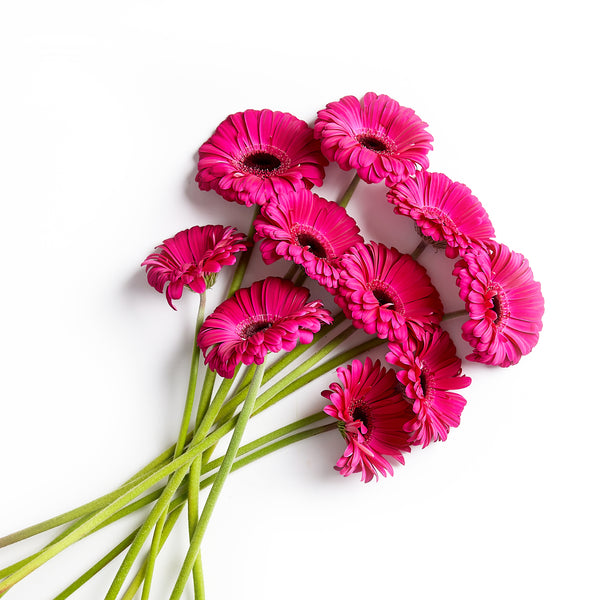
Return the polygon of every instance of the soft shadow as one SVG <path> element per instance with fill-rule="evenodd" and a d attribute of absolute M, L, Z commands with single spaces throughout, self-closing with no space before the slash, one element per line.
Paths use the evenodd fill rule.
<path fill-rule="evenodd" d="M 191 158 L 189 172 L 183 183 L 183 190 L 186 200 L 200 211 L 201 215 L 210 216 L 210 222 L 201 223 L 202 225 L 213 224 L 231 225 L 242 231 L 247 231 L 253 214 L 253 208 L 238 204 L 237 202 L 227 201 L 213 190 L 207 191 L 200 190 L 195 180 L 197 169 L 198 154 L 196 152 Z"/>

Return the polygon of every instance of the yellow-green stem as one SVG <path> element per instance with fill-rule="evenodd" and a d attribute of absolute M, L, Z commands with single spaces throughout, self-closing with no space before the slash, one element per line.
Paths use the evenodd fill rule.
<path fill-rule="evenodd" d="M 196 528 L 178 578 L 171 596 L 171 600 L 176 600 L 180 598 L 196 560 L 204 533 L 226 479 L 231 470 L 235 458 L 241 443 L 243 434 L 254 407 L 265 369 L 264 363 L 257 367 L 245 401 L 241 411 L 238 416 L 236 425 L 222 463 L 212 486 Z"/>
<path fill-rule="evenodd" d="M 356 174 L 355 174 L 348 187 L 343 195 L 338 202 L 338 205 L 345 208 L 348 204 L 357 186 L 360 181 L 360 177 Z"/>

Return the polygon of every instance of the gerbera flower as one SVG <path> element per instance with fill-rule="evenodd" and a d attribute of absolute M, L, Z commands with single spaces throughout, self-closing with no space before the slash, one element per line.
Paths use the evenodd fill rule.
<path fill-rule="evenodd" d="M 329 103 L 325 109 L 319 111 L 315 126 L 315 136 L 322 141 L 322 151 L 328 159 L 337 162 L 343 170 L 356 169 L 358 176 L 368 183 L 375 183 L 384 180 L 390 186 L 414 174 L 418 165 L 426 169 L 429 164 L 427 152 L 432 149 L 432 136 L 424 129 L 428 126 L 416 115 L 412 109 L 400 106 L 396 101 L 385 95 L 376 95 L 370 91 L 360 102 L 355 96 L 346 96 L 335 102 Z"/>
<path fill-rule="evenodd" d="M 423 327 L 440 322 L 443 312 L 442 304 L 438 293 L 427 274 L 425 269 L 408 255 L 402 254 L 394 248 L 372 242 L 368 244 L 358 244 L 349 250 L 341 259 L 342 267 L 335 301 L 353 321 L 355 327 L 363 327 L 367 333 L 394 341 L 404 341 L 410 333 L 420 337 Z"/>
<path fill-rule="evenodd" d="M 254 283 L 248 288 L 241 289 L 215 309 L 205 321 L 198 334 L 198 344 L 204 354 L 206 363 L 222 377 L 231 377 L 239 364 L 263 364 L 267 352 L 291 351 L 299 341 L 304 344 L 312 342 L 314 333 L 320 330 L 321 324 L 333 322 L 329 312 L 323 308 L 320 301 L 307 302 L 310 292 L 305 288 L 296 286 L 287 280 L 271 277 Z"/>
<path fill-rule="evenodd" d="M 337 374 L 342 384 L 332 383 L 329 390 L 321 392 L 323 396 L 332 403 L 323 409 L 328 414 L 340 421 L 339 428 L 348 445 L 335 467 L 344 477 L 359 471 L 362 475 L 362 481 L 368 482 L 375 476 L 393 474 L 392 466 L 386 457 L 393 458 L 404 464 L 403 452 L 410 452 L 409 436 L 404 429 L 412 414 L 411 406 L 404 400 L 398 391 L 394 372 L 381 367 L 380 360 L 373 363 L 368 357 L 364 364 L 355 359 L 350 366 L 337 368 Z"/>
<path fill-rule="evenodd" d="M 256 239 L 265 238 L 260 247 L 265 264 L 270 264 L 282 257 L 304 267 L 307 274 L 329 289 L 337 286 L 339 258 L 345 251 L 355 244 L 363 241 L 355 221 L 346 213 L 345 209 L 307 190 L 282 195 L 274 202 L 270 202 L 262 207 L 262 215 L 255 219 Z"/>
<path fill-rule="evenodd" d="M 166 284 L 166 297 L 170 306 L 175 309 L 171 301 L 181 297 L 184 286 L 198 293 L 203 293 L 207 286 L 207 279 L 211 279 L 224 265 L 231 265 L 236 262 L 235 253 L 246 249 L 245 236 L 232 227 L 224 227 L 220 225 L 207 225 L 202 227 L 196 226 L 177 233 L 173 238 L 169 238 L 156 248 L 159 252 L 151 254 L 141 265 L 146 267 L 148 282 L 161 294 Z"/>
<path fill-rule="evenodd" d="M 414 415 L 404 428 L 411 433 L 409 442 L 426 447 L 431 441 L 446 440 L 449 428 L 459 426 L 461 414 L 466 402 L 463 397 L 449 390 L 466 388 L 471 382 L 470 378 L 461 374 L 461 361 L 456 355 L 456 349 L 448 334 L 439 328 L 425 332 L 420 340 L 411 339 L 402 344 L 390 343 L 386 360 L 400 369 L 396 377 L 405 388 L 404 393 L 411 403 Z"/>
<path fill-rule="evenodd" d="M 313 130 L 304 122 L 290 114 L 266 109 L 262 110 L 249 110 L 231 115 L 219 125 L 214 134 L 199 149 L 198 172 L 196 179 L 201 190 L 214 190 L 228 200 L 247 205 L 262 204 L 272 197 L 284 192 L 294 191 L 322 184 L 324 175 L 323 167 L 328 162 L 321 153 L 319 142 L 315 140 Z"/>
<path fill-rule="evenodd" d="M 456 258 L 459 253 L 470 247 L 484 247 L 491 237 L 495 236 L 493 227 L 485 210 L 479 201 L 466 185 L 450 180 L 445 174 L 420 171 L 416 176 L 397 185 L 388 191 L 387 198 L 395 207 L 395 213 L 411 217 L 415 221 L 423 236 L 431 238 L 435 242 L 444 242 L 446 246 L 446 255 L 450 258 Z"/>
<path fill-rule="evenodd" d="M 505 367 L 515 364 L 536 345 L 542 325 L 544 302 L 540 284 L 534 280 L 528 261 L 521 254 L 511 251 L 505 245 L 491 242 L 488 252 L 467 252 L 454 268 L 460 295 L 465 302 L 470 319 L 462 326 L 463 337 L 476 350 L 467 359 L 487 364 Z"/>

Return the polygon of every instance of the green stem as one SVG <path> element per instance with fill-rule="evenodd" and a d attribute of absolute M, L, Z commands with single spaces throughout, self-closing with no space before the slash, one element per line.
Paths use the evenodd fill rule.
<path fill-rule="evenodd" d="M 180 456 L 155 471 L 126 491 L 118 490 L 120 494 L 114 501 L 97 512 L 59 541 L 50 545 L 16 572 L 0 582 L 0 593 L 7 591 L 16 583 L 66 548 L 75 542 L 84 537 L 129 503 L 137 498 L 143 493 L 169 475 L 180 469 L 187 469 L 193 460 L 205 450 L 214 444 L 229 429 L 221 427 L 203 439 L 204 433 L 196 439 L 193 439 L 190 448 Z"/>
<path fill-rule="evenodd" d="M 143 524 L 139 529 L 113 581 L 105 598 L 113 600 L 115 599 L 146 539 L 155 525 L 162 520 L 175 493 L 186 475 L 186 471 L 182 468 L 173 474 L 155 505 Z M 149 561 L 146 566 L 145 581 L 148 581 L 152 576 L 153 569 L 148 570 L 148 565 L 155 560 L 159 545 L 163 529 L 160 529 L 159 536 L 153 539 L 157 539 L 156 546 L 152 543 L 151 551 L 156 552 L 153 557 L 149 557 Z"/>
<path fill-rule="evenodd" d="M 345 208 L 348 204 L 360 180 L 359 174 L 355 174 L 344 194 L 338 202 L 338 205 Z"/>
<path fill-rule="evenodd" d="M 417 260 L 425 249 L 427 248 L 428 244 L 428 242 L 423 239 L 419 242 L 419 244 L 411 254 L 411 257 L 415 260 Z"/>
<path fill-rule="evenodd" d="M 325 432 L 335 430 L 338 428 L 337 422 L 333 422 L 318 427 L 306 430 L 290 436 L 285 437 L 275 442 L 241 458 L 236 462 L 232 470 L 236 470 L 289 445 Z M 208 482 L 217 475 L 213 475 L 202 482 Z"/>
<path fill-rule="evenodd" d="M 303 285 L 307 278 L 307 274 L 305 270 L 301 269 L 298 274 L 297 277 L 293 283 L 297 286 L 300 287 Z"/>
<path fill-rule="evenodd" d="M 327 417 L 323 412 L 320 412 L 290 424 L 241 447 L 238 452 L 237 458 L 232 467 L 232 472 L 289 445 L 327 431 L 337 429 L 337 424 L 333 422 L 313 429 L 309 429 L 293 435 L 287 435 L 290 433 Z M 82 585 L 110 561 L 120 553 L 117 549 L 126 541 L 124 540 L 80 578 L 75 588 L 75 583 L 53 600 L 63 600 Z M 183 494 L 173 500 L 169 508 L 170 513 L 161 538 L 161 550 L 184 505 L 185 498 Z M 145 564 L 143 564 L 120 600 L 132 600 L 144 580 Z M 224 457 L 222 457 L 211 462 L 203 471 L 209 472 L 219 467 Z M 215 480 L 216 474 L 202 479 L 199 488 L 203 489 L 209 486 Z M 133 537 L 136 533 L 136 529 L 126 540 Z M 255 448 L 261 449 L 252 453 Z M 267 442 L 275 441 L 267 446 Z M 68 594 L 64 593 L 69 590 Z"/>
<path fill-rule="evenodd" d="M 190 467 L 188 485 L 188 526 L 190 540 L 193 533 L 193 529 L 198 519 L 199 509 L 199 499 L 200 481 L 204 454 L 196 458 Z M 193 571 L 193 575 L 195 594 L 196 598 L 202 598 L 203 590 L 203 580 L 200 554 Z M 201 413 L 199 409 L 197 417 L 197 427 L 199 426 Z M 211 392 L 206 399 L 208 405 L 212 391 L 212 383 L 210 387 Z M 212 374 L 213 384 L 214 382 L 215 374 L 212 370 L 208 372 Z M 214 447 L 204 452 L 211 452 Z M 205 413 L 206 409 L 202 412 Z"/>
<path fill-rule="evenodd" d="M 334 357 L 317 367 L 293 380 L 288 381 L 287 384 L 273 393 L 272 391 L 274 386 L 261 395 L 254 414 L 260 413 L 295 391 L 319 377 L 331 371 L 337 367 L 370 350 L 387 342 L 386 340 L 375 338 L 338 355 Z"/>
<path fill-rule="evenodd" d="M 237 423 L 222 463 L 205 504 L 191 541 L 190 546 L 171 596 L 171 600 L 177 600 L 182 594 L 196 559 L 204 533 L 226 479 L 230 472 L 235 458 L 241 443 L 242 436 L 253 410 L 265 370 L 265 364 L 257 365 L 257 367 L 245 401 L 237 420 Z"/>
<path fill-rule="evenodd" d="M 137 532 L 137 528 L 90 568 L 81 576 L 65 589 L 57 596 L 52 600 L 64 600 L 72 594 L 119 555 L 122 551 L 130 545 Z M 165 525 L 161 540 L 161 549 L 171 532 L 184 505 L 181 503 L 173 508 Z M 124 600 L 135 582 L 135 578 L 121 599 Z M 139 579 L 138 584 L 134 591 L 134 595 L 141 584 L 144 576 Z M 145 561 L 139 572 L 143 574 L 147 563 Z"/>
<path fill-rule="evenodd" d="M 204 315 L 206 303 L 206 294 L 200 294 L 200 299 L 194 333 L 193 346 L 188 386 L 183 416 L 177 441 L 173 454 L 175 458 L 180 455 L 184 447 L 189 427 L 194 402 L 197 383 L 200 355 L 200 349 L 197 342 L 198 334 L 201 326 L 204 321 Z"/>
<path fill-rule="evenodd" d="M 159 553 L 172 530 L 185 504 L 184 498 L 183 494 L 179 499 L 172 502 L 169 508 L 169 515 L 162 533 L 159 549 Z M 136 593 L 146 576 L 146 565 L 147 561 L 144 561 L 133 580 L 125 591 L 120 600 L 133 600 Z"/>
<path fill-rule="evenodd" d="M 176 445 L 172 445 L 132 477 L 118 489 L 81 506 L 34 525 L 12 533 L 0 539 L 0 548 L 34 536 L 83 517 L 87 517 L 93 512 L 107 506 L 122 493 L 132 487 L 136 482 L 141 481 L 150 473 L 162 466 L 173 456 Z M 332 324 L 324 327 L 316 334 L 311 344 L 298 344 L 294 350 L 283 354 L 267 369 L 262 383 L 266 383 L 302 354 L 311 348 L 334 328 L 346 318 L 341 311 L 335 316 Z M 196 419 L 196 430 L 210 399 L 215 378 L 215 372 L 207 370 L 201 395 L 199 405 L 204 410 L 198 412 Z M 239 404 L 242 399 L 250 380 L 252 372 L 249 371 L 240 384 L 240 391 L 233 399 Z M 193 437 L 189 433 L 186 438 L 186 444 Z"/>
<path fill-rule="evenodd" d="M 256 205 L 251 225 L 248 234 L 248 247 L 247 251 L 242 253 L 238 261 L 228 293 L 227 298 L 229 298 L 240 288 L 246 271 L 251 258 L 254 246 L 254 239 L 255 230 L 254 223 L 260 211 L 260 206 Z"/>
<path fill-rule="evenodd" d="M 224 435 L 231 430 L 231 422 L 222 425 L 203 440 L 193 439 L 191 447 L 177 459 L 159 468 L 139 482 L 126 489 L 122 488 L 74 511 L 81 511 L 74 518 L 87 514 L 83 507 L 89 507 L 87 513 L 100 507 L 99 510 L 59 541 L 54 542 L 31 559 L 0 584 L 0 594 L 70 545 L 95 529 L 148 489 L 173 472 L 189 464 L 206 449 L 212 446 Z M 323 365 L 302 376 L 303 381 L 309 381 L 362 353 L 383 343 L 380 339 L 375 338 L 336 356 Z M 258 413 L 299 387 L 298 383 L 292 383 L 293 390 L 279 389 L 274 393 L 270 390 L 258 398 L 256 404 Z M 306 371 L 303 365 L 290 373 L 289 377 Z M 106 505 L 102 504 L 107 498 L 111 501 Z M 212 402 L 209 412 L 216 404 Z M 206 436 L 206 431 L 198 432 Z M 227 392 L 223 392 L 223 400 Z"/>
<path fill-rule="evenodd" d="M 265 392 L 260 396 L 257 402 L 257 406 L 260 405 L 261 399 L 267 395 L 273 395 L 283 390 L 298 377 L 307 372 L 311 367 L 319 362 L 333 350 L 348 338 L 348 337 L 357 330 L 351 325 L 344 330 L 318 351 L 280 380 L 274 384 Z M 242 391 L 231 399 L 219 414 L 216 423 L 221 424 L 229 420 L 234 413 L 237 407 L 243 400 Z"/>
<path fill-rule="evenodd" d="M 321 328 L 321 330 L 315 334 L 311 343 L 307 344 L 299 344 L 292 350 L 278 355 L 275 361 L 269 365 L 265 372 L 263 379 L 263 386 L 301 355 L 314 346 L 340 324 L 346 320 L 345 314 L 341 311 L 335 315 L 332 323 Z M 239 390 L 234 397 L 243 398 L 242 394 L 245 392 L 252 378 L 252 371 L 249 370 L 241 381 Z"/>
<path fill-rule="evenodd" d="M 117 512 L 92 531 L 89 533 L 93 533 L 136 511 L 157 499 L 164 488 L 159 489 L 129 504 L 125 507 Z M 66 537 L 69 533 L 85 522 L 85 521 L 95 513 L 91 512 L 88 516 L 78 520 L 70 527 L 57 536 L 41 550 L 26 558 L 0 570 L 0 579 L 9 575 L 15 572 L 21 567 L 40 554 L 46 548 Z"/>
<path fill-rule="evenodd" d="M 292 280 L 300 267 L 295 263 L 293 261 L 290 267 L 286 273 L 283 278 L 287 280 Z"/>
<path fill-rule="evenodd" d="M 77 508 L 37 524 L 15 532 L 0 539 L 0 547 L 4 547 L 46 531 L 71 522 L 78 519 L 87 517 L 96 511 L 104 508 L 124 493 L 133 488 L 137 482 L 142 481 L 151 473 L 156 471 L 159 465 L 163 465 L 168 458 L 173 455 L 171 450 L 162 454 L 163 460 L 158 463 L 158 457 L 152 462 L 155 466 L 151 469 L 143 469 L 139 474 L 132 478 L 126 483 L 112 492 L 102 496 Z"/>
<path fill-rule="evenodd" d="M 238 450 L 237 459 L 233 466 L 232 471 L 236 470 L 278 449 L 316 434 L 322 430 L 306 430 L 289 437 L 289 434 L 328 417 L 320 410 L 319 412 L 289 424 L 257 439 L 243 446 Z M 136 511 L 154 501 L 164 491 L 164 487 L 129 504 L 123 509 L 105 521 L 90 534 L 120 518 Z M 120 553 L 128 545 L 139 530 L 139 528 L 125 539 L 130 541 L 127 545 L 124 540 L 86 572 L 89 576 L 78 578 L 79 585 L 73 587 L 70 593 L 82 585 Z M 175 497 L 168 508 L 170 513 L 178 509 L 182 509 L 187 495 L 185 489 Z M 36 554 L 0 571 L 0 577 L 4 577 L 14 572 L 38 554 Z M 201 467 L 204 474 L 216 469 L 222 464 L 223 456 Z M 175 516 L 170 514 L 165 527 L 164 540 L 168 536 L 179 513 Z M 200 490 L 206 488 L 213 482 L 216 474 L 203 478 L 199 485 Z M 134 581 L 138 580 L 136 591 L 143 581 L 144 565 Z M 131 585 L 121 600 L 125 600 L 130 589 Z M 259 447 L 260 451 L 251 453 Z M 226 435 L 227 431 L 223 431 L 221 435 Z M 332 428 L 330 424 L 324 427 Z M 117 549 L 123 544 L 121 550 Z"/>
<path fill-rule="evenodd" d="M 54 598 L 53 600 L 64 600 L 67 598 L 107 565 L 130 545 L 135 535 L 135 531 L 126 537 L 110 551 L 82 575 L 78 578 Z"/>
<path fill-rule="evenodd" d="M 112 499 L 107 505 L 96 505 L 97 512 L 76 527 L 60 540 L 56 540 L 42 551 L 19 563 L 19 569 L 10 574 L 19 573 L 18 578 L 13 578 L 15 583 L 68 546 L 96 528 L 104 524 L 127 504 L 165 476 L 171 473 L 184 464 L 183 457 L 198 456 L 205 450 L 213 445 L 233 428 L 235 420 L 231 419 L 225 422 L 204 440 L 191 448 L 178 459 L 179 463 L 168 463 L 146 478 L 131 490 L 118 490 L 103 497 Z M 325 373 L 361 354 L 384 343 L 383 339 L 373 338 L 332 358 L 322 365 L 304 374 L 300 373 L 302 366 L 288 375 L 289 381 L 274 391 L 270 389 L 257 398 L 255 414 L 271 406 L 288 394 Z M 232 380 L 224 380 L 218 395 L 224 400 L 227 392 L 223 390 L 224 384 Z M 69 539 L 56 548 L 57 543 L 65 538 Z M 212 402 L 213 414 L 218 403 Z M 87 522 L 94 518 L 93 527 Z M 123 503 L 125 493 L 129 499 Z M 0 588 L 0 592 L 4 590 L 9 588 Z M 88 532 L 81 534 L 82 529 Z M 204 430 L 201 435 L 207 435 Z M 299 375 L 298 380 L 293 379 Z M 116 503 L 117 509 L 113 509 Z M 25 568 L 25 573 L 21 568 Z"/>
<path fill-rule="evenodd" d="M 143 524 L 140 528 L 121 565 L 104 600 L 115 600 L 117 595 L 145 542 L 152 528 L 162 519 L 162 515 L 189 470 L 189 463 L 178 468 L 164 489 L 160 497 Z M 192 449 L 195 441 L 204 439 L 211 427 L 234 381 L 238 368 L 232 378 L 223 380 L 220 387 L 192 441 Z M 175 463 L 180 459 L 175 457 L 171 464 Z M 201 455 L 200 451 L 194 458 Z M 201 445 L 196 442 L 196 446 Z"/>
<path fill-rule="evenodd" d="M 203 385 L 200 396 L 196 417 L 195 426 L 195 431 L 199 427 L 201 422 L 205 415 L 208 408 L 213 391 L 216 377 L 216 372 L 208 368 L 205 373 Z"/>
<path fill-rule="evenodd" d="M 195 398 L 199 366 L 200 350 L 197 341 L 200 328 L 204 320 L 206 301 L 206 294 L 201 293 L 197 317 L 194 331 L 193 346 L 188 387 L 183 415 L 179 433 L 173 456 L 175 459 L 182 453 L 189 427 Z M 168 517 L 168 511 L 165 510 L 157 521 L 152 539 L 150 551 L 146 560 L 146 569 L 142 596 L 142 600 L 148 600 L 149 598 L 153 574 L 156 560 L 160 547 L 162 532 Z M 174 493 L 181 482 L 180 480 L 173 492 Z"/>
<path fill-rule="evenodd" d="M 237 454 L 238 460 L 243 456 L 252 452 L 257 449 L 281 438 L 283 438 L 296 431 L 328 417 L 322 410 L 309 416 L 296 421 L 267 434 L 253 441 L 246 444 L 239 449 Z M 207 473 L 221 466 L 223 456 L 203 465 L 203 473 Z"/>
<path fill-rule="evenodd" d="M 241 447 L 237 454 L 238 459 L 260 447 L 320 420 L 327 417 L 324 413 L 320 411 L 319 412 L 294 422 L 261 437 Z M 94 532 L 146 506 L 160 497 L 165 488 L 163 487 L 132 502 L 105 521 L 90 533 Z M 0 571 L 0 578 L 12 574 L 40 553 L 40 551 Z M 219 467 L 222 461 L 222 457 L 202 466 L 202 474 L 206 474 Z M 186 495 L 185 491 L 179 494 L 169 507 L 169 511 L 184 503 Z M 235 419 L 228 426 L 221 429 L 221 437 L 227 434 L 235 424 Z M 208 486 L 206 477 L 199 484 L 198 489 L 200 490 Z M 68 530 L 52 541 L 54 543 L 71 531 Z M 186 484 L 184 479 L 182 487 Z M 190 488 L 188 483 L 188 493 Z"/>
<path fill-rule="evenodd" d="M 445 313 L 442 318 L 442 321 L 446 321 L 454 318 L 466 316 L 470 313 L 465 309 L 461 309 L 456 311 Z"/>

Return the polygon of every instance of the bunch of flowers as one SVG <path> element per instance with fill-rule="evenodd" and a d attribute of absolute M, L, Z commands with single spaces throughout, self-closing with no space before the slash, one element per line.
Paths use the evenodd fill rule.
<path fill-rule="evenodd" d="M 172 309 L 185 290 L 198 294 L 199 306 L 186 402 L 177 442 L 113 492 L 67 513 L 0 539 L 2 547 L 58 526 L 70 525 L 39 552 L 1 570 L 0 595 L 74 542 L 143 506 L 153 506 L 143 524 L 55 598 L 66 598 L 124 551 L 124 557 L 105 598 L 116 600 L 140 551 L 147 556 L 121 598 L 150 597 L 152 578 L 159 551 L 186 505 L 190 543 L 170 598 L 179 599 L 191 576 L 196 599 L 205 597 L 200 558 L 202 540 L 216 502 L 230 472 L 287 445 L 335 429 L 342 435 L 342 449 L 334 468 L 343 476 L 356 476 L 367 482 L 389 474 L 411 449 L 447 439 L 450 429 L 458 426 L 466 401 L 458 392 L 470 384 L 443 321 L 458 314 L 445 314 L 441 297 L 418 258 L 428 244 L 442 248 L 453 261 L 459 296 L 465 303 L 463 337 L 474 349 L 467 360 L 505 367 L 515 364 L 537 344 L 545 304 L 526 258 L 492 239 L 495 233 L 487 213 L 468 187 L 427 169 L 432 139 L 423 120 L 388 96 L 368 93 L 361 100 L 349 95 L 319 111 L 314 128 L 290 114 L 267 110 L 249 110 L 229 116 L 200 148 L 196 180 L 201 190 L 213 190 L 226 199 L 255 209 L 248 235 L 222 225 L 194 226 L 167 239 L 143 262 L 150 285 L 165 296 Z M 383 183 L 394 212 L 412 218 L 422 239 L 412 255 L 364 238 L 346 207 L 359 182 Z M 245 427 L 249 419 L 314 379 L 337 369 L 337 378 L 322 392 L 324 409 L 242 446 Z M 356 174 L 337 203 L 310 190 L 322 184 L 329 160 Z M 286 276 L 243 281 L 255 245 L 266 266 L 283 259 L 290 264 Z M 211 315 L 204 317 L 206 297 L 221 270 L 236 263 L 227 296 Z M 232 431 L 226 454 L 211 461 L 216 442 Z M 364 354 L 379 346 L 384 347 L 385 364 Z M 342 351 L 338 347 L 354 334 L 362 341 Z M 201 386 L 197 386 L 203 355 L 205 367 Z M 202 503 L 199 490 L 210 488 Z M 324 305 L 339 306 L 335 315 Z"/>

